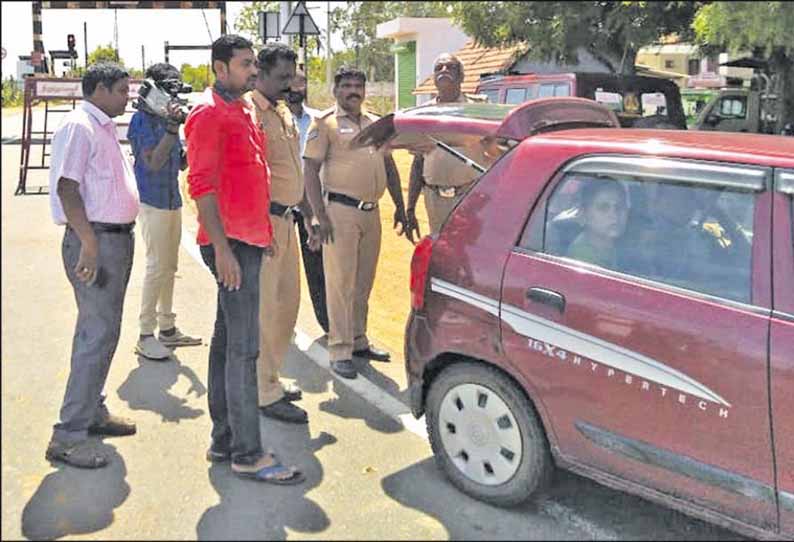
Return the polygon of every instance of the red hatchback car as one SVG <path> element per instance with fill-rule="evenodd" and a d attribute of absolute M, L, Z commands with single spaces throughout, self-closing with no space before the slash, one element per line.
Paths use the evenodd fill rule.
<path fill-rule="evenodd" d="M 754 537 L 794 538 L 794 410 L 789 403 L 794 389 L 794 144 L 788 137 L 618 128 L 613 114 L 598 104 L 577 98 L 551 98 L 511 108 L 487 104 L 420 107 L 385 117 L 359 136 L 357 143 L 416 149 L 429 143 L 459 151 L 467 138 L 495 137 L 503 152 L 456 207 L 437 236 L 424 238 L 413 255 L 411 283 L 412 309 L 406 328 L 405 351 L 413 414 L 425 416 L 436 460 L 452 482 L 467 494 L 498 505 L 515 505 L 539 491 L 555 465 Z"/>

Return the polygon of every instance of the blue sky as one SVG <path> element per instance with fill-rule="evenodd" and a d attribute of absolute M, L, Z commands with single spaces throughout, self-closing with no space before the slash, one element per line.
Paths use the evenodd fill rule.
<path fill-rule="evenodd" d="M 128 67 L 141 68 L 141 45 L 145 45 L 146 65 L 164 60 L 164 41 L 168 40 L 171 44 L 202 45 L 211 43 L 201 9 L 184 10 L 118 9 L 120 56 Z M 79 56 L 78 63 L 83 64 L 83 21 L 88 23 L 88 48 L 89 52 L 98 46 L 113 42 L 114 20 L 114 10 L 44 9 L 42 17 L 45 50 L 67 49 L 67 34 L 75 34 Z M 19 55 L 28 55 L 32 49 L 32 29 L 31 2 L 19 2 L 1 1 L 0 6 L 2 17 L 2 46 L 7 50 L 7 57 L 2 62 L 2 75 L 4 79 L 11 75 L 16 76 L 16 66 Z M 183 63 L 198 64 L 209 62 L 209 51 L 172 51 L 170 57 L 171 63 L 178 66 Z M 310 12 L 323 33 L 326 27 L 326 2 L 307 2 Z M 204 10 L 213 40 L 219 36 L 220 28 L 219 10 Z M 233 30 L 234 21 L 241 10 L 248 2 L 227 2 L 227 18 L 229 30 Z M 335 35 L 332 45 L 336 51 L 341 48 L 341 41 Z M 331 8 L 346 2 L 331 2 Z"/>

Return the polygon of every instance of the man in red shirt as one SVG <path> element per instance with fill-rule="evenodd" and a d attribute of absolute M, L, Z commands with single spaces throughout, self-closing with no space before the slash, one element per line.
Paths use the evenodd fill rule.
<path fill-rule="evenodd" d="M 237 35 L 224 35 L 212 44 L 212 67 L 217 79 L 214 88 L 206 89 L 202 102 L 192 110 L 185 124 L 189 170 L 188 182 L 190 195 L 197 203 L 199 215 L 198 243 L 204 260 L 218 281 L 217 314 L 209 356 L 208 401 L 213 424 L 211 445 L 207 453 L 208 460 L 215 462 L 231 460 L 231 469 L 236 475 L 276 484 L 297 484 L 305 479 L 300 472 L 284 466 L 272 455 L 263 451 L 259 427 L 256 362 L 259 349 L 259 274 L 263 252 L 272 253 L 272 228 L 269 218 L 270 192 L 270 172 L 267 164 L 265 134 L 258 128 L 251 105 L 240 97 L 255 84 L 257 71 L 251 42 Z"/>

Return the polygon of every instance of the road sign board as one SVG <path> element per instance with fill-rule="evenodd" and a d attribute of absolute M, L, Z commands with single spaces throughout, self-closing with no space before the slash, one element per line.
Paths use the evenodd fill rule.
<path fill-rule="evenodd" d="M 320 30 L 306 8 L 304 1 L 299 1 L 293 11 L 290 15 L 282 31 L 283 34 L 320 35 Z"/>

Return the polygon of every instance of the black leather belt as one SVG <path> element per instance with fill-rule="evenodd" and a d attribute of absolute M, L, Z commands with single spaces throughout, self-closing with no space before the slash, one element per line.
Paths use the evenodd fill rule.
<path fill-rule="evenodd" d="M 97 232 L 108 233 L 128 233 L 132 232 L 135 224 L 134 222 L 122 224 L 111 223 L 95 222 L 89 222 L 93 230 Z"/>
<path fill-rule="evenodd" d="M 340 193 L 328 192 L 327 195 L 329 201 L 333 201 L 365 211 L 371 211 L 379 207 L 377 202 L 366 202 Z"/>
<path fill-rule="evenodd" d="M 276 202 L 270 202 L 269 212 L 271 215 L 275 215 L 284 218 L 294 210 L 298 209 L 298 206 L 288 206 L 280 204 Z"/>
<path fill-rule="evenodd" d="M 428 183 L 427 187 L 438 195 L 443 198 L 454 198 L 458 196 L 464 192 L 469 188 L 470 184 L 465 185 L 461 186 L 451 186 L 429 185 Z"/>

